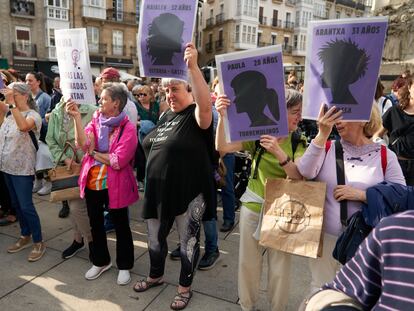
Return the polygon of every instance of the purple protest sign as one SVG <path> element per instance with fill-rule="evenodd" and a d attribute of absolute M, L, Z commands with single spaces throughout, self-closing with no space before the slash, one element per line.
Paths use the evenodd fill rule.
<path fill-rule="evenodd" d="M 143 0 L 141 9 L 138 39 L 139 44 L 138 53 L 138 57 L 140 69 L 140 75 L 148 77 L 173 78 L 187 80 L 187 67 L 183 58 L 186 43 L 191 42 L 193 37 L 197 4 L 197 0 Z"/>
<path fill-rule="evenodd" d="M 327 21 L 311 21 L 308 26 L 308 41 L 305 74 L 305 85 L 303 117 L 309 119 L 317 119 L 322 102 L 330 106 L 335 106 L 343 111 L 343 120 L 368 121 L 370 117 L 379 71 L 387 26 L 387 17 L 374 17 L 372 18 L 363 18 Z"/>
<path fill-rule="evenodd" d="M 3 81 L 3 77 L 0 76 L 0 89 L 4 89 L 5 87 L 5 85 Z"/>
<path fill-rule="evenodd" d="M 226 54 L 216 56 L 217 69 L 220 81 L 221 92 L 227 95 L 231 102 L 225 120 L 226 139 L 228 142 L 239 141 L 249 141 L 259 139 L 261 135 L 268 134 L 274 136 L 288 136 L 287 119 L 287 113 L 285 99 L 281 45 L 268 47 Z"/>

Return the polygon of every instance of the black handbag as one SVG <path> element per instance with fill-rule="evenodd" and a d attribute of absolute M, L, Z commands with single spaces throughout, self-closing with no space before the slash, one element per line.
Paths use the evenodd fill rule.
<path fill-rule="evenodd" d="M 340 214 L 341 222 L 345 227 L 345 229 L 337 240 L 332 254 L 335 259 L 344 265 L 346 262 L 354 256 L 359 246 L 368 235 L 373 228 L 369 226 L 365 223 L 361 210 L 356 212 L 348 219 L 347 206 L 347 200 L 340 201 Z M 343 156 L 343 150 L 340 141 L 335 141 L 337 183 L 337 185 L 345 185 L 345 176 Z"/>
<path fill-rule="evenodd" d="M 343 265 L 354 256 L 363 240 L 368 236 L 372 229 L 372 227 L 366 224 L 361 211 L 356 211 L 347 221 L 346 228 L 342 234 L 337 239 L 335 247 L 333 251 L 333 257 Z"/>

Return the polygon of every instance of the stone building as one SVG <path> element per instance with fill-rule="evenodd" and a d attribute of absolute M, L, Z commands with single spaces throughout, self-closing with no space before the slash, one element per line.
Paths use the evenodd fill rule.
<path fill-rule="evenodd" d="M 29 1 L 21 0 L 15 0 L 5 1 L 0 1 L 0 55 L 1 67 L 8 68 L 6 67 L 11 66 L 23 73 L 34 70 L 36 61 L 40 59 L 46 59 L 45 38 L 44 34 L 45 32 L 45 13 L 44 0 Z"/>

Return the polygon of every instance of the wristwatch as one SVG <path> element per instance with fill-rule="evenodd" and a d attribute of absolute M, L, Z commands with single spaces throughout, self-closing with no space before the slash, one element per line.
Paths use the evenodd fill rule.
<path fill-rule="evenodd" d="M 285 161 L 279 163 L 280 166 L 282 167 L 288 164 L 291 160 L 291 159 L 288 155 L 287 158 Z"/>
<path fill-rule="evenodd" d="M 10 110 L 18 107 L 14 104 L 9 104 L 8 107 Z"/>

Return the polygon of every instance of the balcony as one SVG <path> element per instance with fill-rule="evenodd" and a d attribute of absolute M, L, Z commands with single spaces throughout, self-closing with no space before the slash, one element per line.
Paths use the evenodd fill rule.
<path fill-rule="evenodd" d="M 20 57 L 34 58 L 37 57 L 37 49 L 36 44 L 20 44 L 22 43 L 16 44 L 16 42 L 13 42 L 12 44 L 12 48 L 13 56 Z"/>
<path fill-rule="evenodd" d="M 278 19 L 272 19 L 272 21 L 271 26 L 274 27 L 278 28 L 282 28 L 282 20 Z"/>
<path fill-rule="evenodd" d="M 112 55 L 120 56 L 124 56 L 126 55 L 125 52 L 125 45 L 114 45 L 113 43 L 112 48 Z"/>
<path fill-rule="evenodd" d="M 122 11 L 120 11 L 112 9 L 107 9 L 106 14 L 106 20 L 126 24 L 130 24 L 134 25 L 138 24 L 138 22 L 137 15 L 134 13 Z"/>
<path fill-rule="evenodd" d="M 357 3 L 356 1 L 352 0 L 336 0 L 336 5 L 341 5 L 346 7 L 355 8 L 355 9 L 364 11 L 365 9 L 365 5 L 362 3 Z"/>
<path fill-rule="evenodd" d="M 210 27 L 214 25 L 214 17 L 211 17 L 207 19 L 206 22 L 206 27 Z"/>
<path fill-rule="evenodd" d="M 283 0 L 272 0 L 272 3 L 278 4 L 283 3 Z"/>
<path fill-rule="evenodd" d="M 287 21 L 286 20 L 283 24 L 284 28 L 289 29 L 294 29 L 294 25 L 295 26 L 293 22 Z"/>
<path fill-rule="evenodd" d="M 292 46 L 290 45 L 282 45 L 282 52 L 287 54 L 291 54 L 292 52 Z"/>
<path fill-rule="evenodd" d="M 267 17 L 261 16 L 259 16 L 259 24 L 262 25 L 267 25 Z"/>
<path fill-rule="evenodd" d="M 211 53 L 213 50 L 213 46 L 212 42 L 207 42 L 205 48 L 205 49 L 207 53 Z"/>
<path fill-rule="evenodd" d="M 25 17 L 34 18 L 35 16 L 35 6 L 34 2 L 32 2 L 24 0 L 10 0 L 10 12 L 12 16 L 21 17 Z"/>
<path fill-rule="evenodd" d="M 298 0 L 286 0 L 285 3 L 287 6 L 291 6 L 294 7 L 297 1 Z"/>
<path fill-rule="evenodd" d="M 89 43 L 88 46 L 90 55 L 91 54 L 106 54 L 107 52 L 107 44 L 99 44 Z"/>
<path fill-rule="evenodd" d="M 224 40 L 220 39 L 222 40 L 216 40 L 215 43 L 215 47 L 216 51 L 222 50 L 224 47 Z"/>
<path fill-rule="evenodd" d="M 225 17 L 224 13 L 219 13 L 221 14 L 216 15 L 216 24 L 220 24 L 224 22 L 225 18 Z"/>

